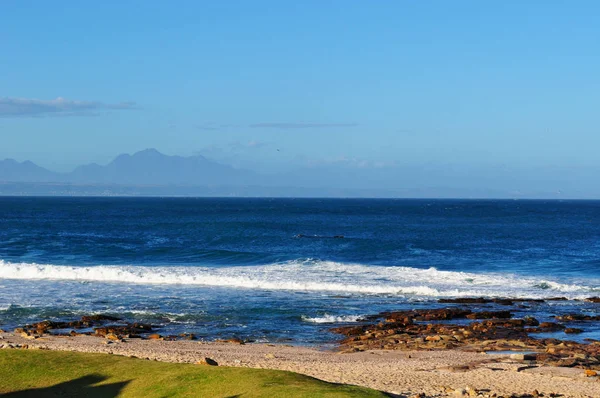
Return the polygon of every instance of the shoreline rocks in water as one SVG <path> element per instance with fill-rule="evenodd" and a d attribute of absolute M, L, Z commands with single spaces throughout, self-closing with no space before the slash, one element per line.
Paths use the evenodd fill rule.
<path fill-rule="evenodd" d="M 584 398 L 599 395 L 600 341 L 588 340 L 589 344 L 546 338 L 536 338 L 529 334 L 551 331 L 565 333 L 574 325 L 590 325 L 597 317 L 584 313 L 569 313 L 551 318 L 552 322 L 527 316 L 515 317 L 515 314 L 526 314 L 520 304 L 526 300 L 512 300 L 516 308 L 487 308 L 478 304 L 504 305 L 506 299 L 483 303 L 478 299 L 461 299 L 449 308 L 385 312 L 363 318 L 367 324 L 337 327 L 332 330 L 345 336 L 340 348 L 342 355 L 326 350 L 312 350 L 305 347 L 277 346 L 271 344 L 243 345 L 248 341 L 235 338 L 212 343 L 185 341 L 195 339 L 195 335 L 164 336 L 153 326 L 140 323 L 128 323 L 119 318 L 103 315 L 94 315 L 70 322 L 43 321 L 17 328 L 14 335 L 9 333 L 0 348 L 56 349 L 98 352 L 174 362 L 200 363 L 204 365 L 265 367 L 296 371 L 333 381 L 364 385 L 409 396 L 441 397 L 446 396 L 546 397 L 557 396 Z M 495 351 L 512 351 L 513 355 L 479 355 Z M 382 350 L 387 352 L 374 352 L 369 350 Z M 561 395 L 549 391 L 561 391 Z"/>
<path fill-rule="evenodd" d="M 446 308 L 383 312 L 379 314 L 364 317 L 366 324 L 336 327 L 330 331 L 346 336 L 339 344 L 341 352 L 352 352 L 370 350 L 457 350 L 477 352 L 510 351 L 532 351 L 537 353 L 536 362 L 557 366 L 578 367 L 590 370 L 600 370 L 600 341 L 585 339 L 586 343 L 531 336 L 532 334 L 561 332 L 567 335 L 576 335 L 584 332 L 581 323 L 600 321 L 600 317 L 581 313 L 573 313 L 554 316 L 555 322 L 542 322 L 530 316 L 515 318 L 512 310 L 471 310 L 466 305 L 493 304 L 505 306 L 518 305 L 522 312 L 522 303 L 539 303 L 547 301 L 564 301 L 564 297 L 543 299 L 485 298 L 471 298 L 439 299 L 439 303 L 458 305 Z M 151 325 L 142 323 L 128 323 L 117 317 L 100 314 L 84 316 L 75 321 L 65 322 L 45 320 L 14 329 L 16 334 L 28 339 L 36 339 L 44 335 L 67 336 L 87 335 L 104 338 L 108 341 L 120 342 L 126 339 L 161 340 L 196 340 L 196 335 L 189 333 L 162 336 L 155 331 Z M 217 341 L 241 344 L 248 342 L 236 338 Z M 600 298 L 590 297 L 586 301 L 600 304 Z M 570 322 L 576 322 L 578 327 L 574 327 Z"/>
<path fill-rule="evenodd" d="M 82 316 L 80 320 L 67 322 L 46 320 L 16 328 L 14 332 L 26 338 L 39 338 L 46 334 L 52 334 L 58 336 L 66 336 L 89 335 L 100 337 L 104 337 L 108 339 L 118 341 L 124 338 L 142 338 L 144 334 L 151 333 L 153 330 L 151 325 L 140 323 L 131 323 L 113 324 L 116 322 L 121 322 L 121 318 L 102 314 L 94 315 Z M 52 331 L 62 331 L 72 329 L 67 332 L 60 332 L 52 333 Z M 80 331 L 85 328 L 88 331 Z"/>
<path fill-rule="evenodd" d="M 585 330 L 554 322 L 540 322 L 533 317 L 513 318 L 511 311 L 473 311 L 467 308 L 452 307 L 448 308 L 386 312 L 364 318 L 374 323 L 333 328 L 329 331 L 346 336 L 340 343 L 340 351 L 351 352 L 371 350 L 401 350 L 405 351 L 422 350 L 426 351 L 456 349 L 466 351 L 484 352 L 503 351 L 534 351 L 536 363 L 554 366 L 577 367 L 589 370 L 600 370 L 600 341 L 587 340 L 587 344 L 551 338 L 534 338 L 530 334 L 562 331 L 567 334 L 579 334 Z M 516 299 L 459 298 L 461 299 L 444 299 L 439 302 L 457 304 L 500 304 L 522 302 L 531 300 Z M 558 322 L 584 321 L 597 321 L 600 317 L 579 314 L 569 314 L 555 317 Z M 447 321 L 462 320 L 456 323 Z"/>

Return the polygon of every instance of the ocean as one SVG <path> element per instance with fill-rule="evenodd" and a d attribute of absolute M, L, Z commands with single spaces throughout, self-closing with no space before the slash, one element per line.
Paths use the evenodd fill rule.
<path fill-rule="evenodd" d="M 516 310 L 548 321 L 558 314 L 580 312 L 600 316 L 600 306 L 581 300 L 600 295 L 600 201 L 475 200 L 199 198 L 140 198 L 0 197 L 0 328 L 7 329 L 39 320 L 74 320 L 85 314 L 102 313 L 117 315 L 127 320 L 151 323 L 163 334 L 191 332 L 206 340 L 235 337 L 254 341 L 308 345 L 328 345 L 340 337 L 329 333 L 331 327 L 359 322 L 364 316 L 389 310 L 435 308 L 442 306 L 437 299 L 455 297 L 567 298 L 571 300 L 525 304 Z M 600 326 L 591 325 L 585 332 L 569 339 L 600 338 Z"/>

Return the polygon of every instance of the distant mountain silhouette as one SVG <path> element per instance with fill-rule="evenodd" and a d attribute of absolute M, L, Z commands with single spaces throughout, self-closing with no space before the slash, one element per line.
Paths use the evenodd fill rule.
<path fill-rule="evenodd" d="M 98 184 L 151 185 L 188 185 L 192 186 L 207 185 L 248 185 L 260 182 L 260 177 L 253 172 L 246 170 L 241 170 L 209 160 L 200 155 L 187 157 L 165 155 L 154 149 L 147 149 L 131 155 L 125 154 L 117 156 L 113 161 L 106 165 L 91 164 L 78 167 L 70 173 L 56 173 L 40 167 L 29 161 L 20 163 L 11 159 L 0 161 L 0 181 L 9 182 L 44 182 Z"/>
<path fill-rule="evenodd" d="M 13 159 L 7 159 L 3 160 L 0 160 L 0 181 L 11 182 L 51 182 L 60 180 L 60 174 L 55 173 L 37 165 L 30 161 L 18 162 Z"/>
<path fill-rule="evenodd" d="M 165 155 L 154 149 L 147 149 L 131 155 L 125 154 L 117 156 L 112 162 L 105 166 L 94 164 L 77 167 L 68 177 L 69 181 L 81 183 L 97 183 L 159 185 L 235 185 L 253 183 L 258 179 L 255 173 L 245 170 L 241 170 L 209 160 L 200 155 L 187 157 Z"/>
<path fill-rule="evenodd" d="M 217 162 L 200 155 L 186 157 L 165 155 L 154 149 L 148 149 L 132 154 L 122 154 L 106 165 L 91 164 L 80 166 L 71 172 L 57 173 L 36 165 L 30 161 L 19 162 L 12 159 L 0 160 L 0 195 L 55 195 L 202 196 L 239 196 L 348 197 L 505 198 L 574 198 L 600 198 L 600 189 L 591 190 L 585 186 L 585 181 L 592 181 L 597 174 L 596 170 L 585 170 L 579 174 L 581 178 L 574 178 L 570 170 L 557 170 L 551 183 L 533 178 L 527 174 L 502 168 L 478 170 L 467 166 L 437 165 L 378 167 L 363 167 L 341 163 L 327 163 L 264 175 Z"/>

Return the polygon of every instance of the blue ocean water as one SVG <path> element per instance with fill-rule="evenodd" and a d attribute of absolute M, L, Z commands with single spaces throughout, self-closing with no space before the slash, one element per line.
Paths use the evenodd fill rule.
<path fill-rule="evenodd" d="M 336 338 L 326 331 L 333 325 L 358 321 L 362 316 L 386 310 L 434 307 L 438 298 L 474 296 L 538 298 L 562 296 L 575 300 L 600 295 L 600 201 L 391 200 L 375 199 L 121 198 L 58 198 L 0 197 L 0 328 L 45 319 L 73 319 L 87 313 L 110 313 L 156 325 L 165 333 L 193 332 L 206 339 L 237 336 L 261 341 L 321 344 Z M 600 313 L 599 305 L 572 300 L 532 305 L 526 310 L 543 319 L 559 313 L 574 312 Z M 599 331 L 593 328 L 577 338 L 598 337 Z"/>

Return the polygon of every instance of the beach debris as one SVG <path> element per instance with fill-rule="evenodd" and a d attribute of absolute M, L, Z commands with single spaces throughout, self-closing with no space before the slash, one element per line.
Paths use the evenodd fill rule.
<path fill-rule="evenodd" d="M 267 353 L 266 355 L 265 353 L 265 358 L 268 359 L 274 359 L 277 357 L 272 353 Z"/>
<path fill-rule="evenodd" d="M 163 336 L 162 336 L 159 334 L 151 334 L 147 336 L 147 339 L 152 340 L 164 340 Z"/>
<path fill-rule="evenodd" d="M 206 357 L 196 362 L 196 364 L 200 365 L 217 366 L 218 366 L 218 363 L 214 360 L 208 357 Z"/>

